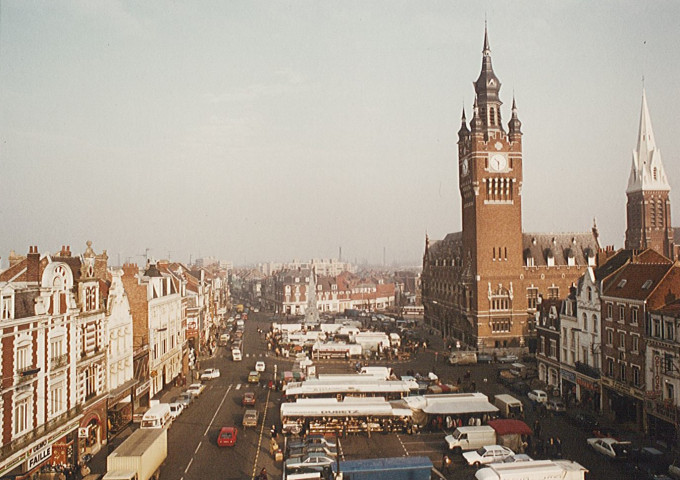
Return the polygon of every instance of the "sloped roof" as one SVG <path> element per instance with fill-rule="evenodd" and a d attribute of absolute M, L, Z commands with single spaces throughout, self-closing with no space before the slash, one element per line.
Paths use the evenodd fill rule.
<path fill-rule="evenodd" d="M 444 239 L 432 242 L 428 248 L 428 255 L 433 258 L 451 258 L 458 254 L 459 250 L 462 246 L 462 232 L 448 233 L 444 238 Z"/>
<path fill-rule="evenodd" d="M 596 238 L 592 232 L 586 233 L 523 233 L 522 239 L 523 243 L 524 260 L 530 258 L 534 258 L 534 266 L 548 266 L 548 257 L 554 257 L 554 266 L 563 265 L 568 265 L 570 258 L 574 258 L 574 265 L 588 265 L 588 257 L 594 257 L 598 250 L 599 246 Z"/>
<path fill-rule="evenodd" d="M 605 280 L 603 291 L 603 295 L 613 297 L 637 300 L 644 300 L 649 297 L 672 267 L 672 265 L 667 263 L 656 264 L 642 263 L 630 263 L 617 272 L 609 278 Z"/>
<path fill-rule="evenodd" d="M 595 279 L 599 282 L 620 268 L 626 263 L 630 261 L 633 257 L 633 250 L 620 249 L 620 250 L 610 257 L 604 263 L 594 270 Z"/>

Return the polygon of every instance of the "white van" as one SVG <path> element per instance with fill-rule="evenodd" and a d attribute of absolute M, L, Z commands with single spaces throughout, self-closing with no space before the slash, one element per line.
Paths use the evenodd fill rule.
<path fill-rule="evenodd" d="M 495 396 L 494 404 L 499 410 L 501 415 L 505 418 L 521 418 L 523 415 L 523 405 L 521 401 L 510 395 L 506 394 L 499 394 Z"/>
<path fill-rule="evenodd" d="M 445 441 L 448 445 L 448 449 L 458 453 L 465 451 L 474 450 L 487 445 L 495 445 L 497 441 L 496 436 L 496 432 L 491 426 L 486 425 L 482 426 L 478 426 L 460 427 L 456 428 L 452 434 L 445 437 Z"/>
<path fill-rule="evenodd" d="M 172 415 L 170 405 L 166 403 L 159 403 L 149 408 L 142 418 L 140 428 L 144 429 L 159 428 L 164 428 L 165 426 L 170 424 L 173 418 Z"/>
<path fill-rule="evenodd" d="M 588 470 L 576 462 L 565 460 L 537 460 L 535 461 L 512 463 L 501 463 L 491 464 L 486 468 L 482 468 L 476 472 L 475 478 L 479 480 L 584 480 Z"/>
<path fill-rule="evenodd" d="M 235 361 L 241 361 L 242 359 L 242 353 L 240 349 L 238 348 L 232 348 L 232 360 Z"/>

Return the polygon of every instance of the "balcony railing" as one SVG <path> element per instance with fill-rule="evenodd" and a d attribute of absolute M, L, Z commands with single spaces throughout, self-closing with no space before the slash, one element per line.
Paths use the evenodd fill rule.
<path fill-rule="evenodd" d="M 574 363 L 576 371 L 591 378 L 598 379 L 600 378 L 601 373 L 600 369 L 590 366 L 582 362 L 578 361 Z"/>
<path fill-rule="evenodd" d="M 42 437 L 46 434 L 61 427 L 74 419 L 82 413 L 82 406 L 79 405 L 41 425 L 22 436 L 0 447 L 0 458 L 4 459 L 16 451 L 26 447 L 33 442 Z"/>
<path fill-rule="evenodd" d="M 18 383 L 22 383 L 30 381 L 34 379 L 36 375 L 40 372 L 40 369 L 32 366 L 28 366 L 30 367 L 25 367 L 17 370 L 18 378 Z"/>

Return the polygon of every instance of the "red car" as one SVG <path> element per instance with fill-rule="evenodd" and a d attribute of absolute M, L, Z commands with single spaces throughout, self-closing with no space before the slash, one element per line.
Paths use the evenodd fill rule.
<path fill-rule="evenodd" d="M 242 405 L 245 406 L 253 406 L 256 404 L 256 400 L 255 395 L 253 392 L 245 392 L 243 395 L 242 401 Z"/>
<path fill-rule="evenodd" d="M 217 440 L 217 445 L 221 447 L 228 446 L 234 446 L 236 442 L 237 438 L 237 429 L 234 427 L 223 427 L 220 431 Z"/>

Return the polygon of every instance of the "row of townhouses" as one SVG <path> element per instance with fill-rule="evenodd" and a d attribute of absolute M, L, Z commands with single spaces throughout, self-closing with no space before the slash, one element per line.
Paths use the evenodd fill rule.
<path fill-rule="evenodd" d="M 393 280 L 381 275 L 369 276 L 361 276 L 346 271 L 336 275 L 316 275 L 313 269 L 286 269 L 276 272 L 272 276 L 265 278 L 261 286 L 261 302 L 267 310 L 280 314 L 291 315 L 304 315 L 310 298 L 310 276 L 315 275 L 314 279 L 316 303 L 317 309 L 322 313 L 341 313 L 348 309 L 355 309 L 369 311 L 385 310 L 395 305 L 396 286 Z"/>
<path fill-rule="evenodd" d="M 643 251 L 623 250 L 614 253 L 599 267 L 589 269 L 565 299 L 540 301 L 537 323 L 537 358 L 539 379 L 566 398 L 570 404 L 577 404 L 586 409 L 602 413 L 618 424 L 624 424 L 676 444 L 680 408 L 680 264 L 670 260 L 653 250 L 648 249 Z"/>
<path fill-rule="evenodd" d="M 66 245 L 56 254 L 40 254 L 36 246 L 30 246 L 27 256 L 9 255 L 9 268 L 0 273 L 0 371 L 1 377 L 0 416 L 1 420 L 0 475 L 26 479 L 45 464 L 78 464 L 85 455 L 96 453 L 108 440 L 131 422 L 136 411 L 143 410 L 166 386 L 183 381 L 191 374 L 198 350 L 214 348 L 212 335 L 221 315 L 227 310 L 228 290 L 224 275 L 203 269 L 192 270 L 180 264 L 165 262 L 149 263 L 144 270 L 129 264 L 119 268 L 109 268 L 106 250 L 97 255 L 89 241 L 83 255 L 74 255 Z"/>

